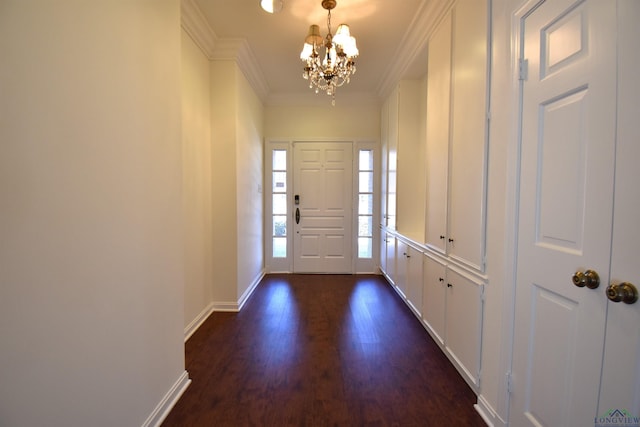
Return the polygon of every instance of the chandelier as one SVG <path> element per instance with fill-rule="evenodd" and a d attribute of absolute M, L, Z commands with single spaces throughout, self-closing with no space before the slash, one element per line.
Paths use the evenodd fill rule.
<path fill-rule="evenodd" d="M 327 25 L 328 33 L 325 38 L 320 35 L 319 25 L 310 25 L 300 57 L 305 64 L 303 71 L 303 78 L 309 81 L 309 87 L 317 93 L 322 90 L 332 97 L 332 105 L 335 105 L 335 93 L 337 88 L 349 82 L 356 69 L 354 60 L 359 54 L 354 37 L 350 35 L 349 25 L 343 24 L 339 25 L 335 35 L 332 34 L 331 25 L 331 10 L 336 7 L 336 0 L 322 0 L 322 7 L 328 11 Z M 324 52 L 321 56 L 317 50 L 324 48 Z"/>

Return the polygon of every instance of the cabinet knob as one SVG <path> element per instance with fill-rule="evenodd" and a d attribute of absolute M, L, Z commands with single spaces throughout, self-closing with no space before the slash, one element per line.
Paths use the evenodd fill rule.
<path fill-rule="evenodd" d="M 444 241 L 445 237 L 444 235 L 440 235 L 439 237 L 442 241 L 443 239 Z"/>
<path fill-rule="evenodd" d="M 450 243 L 454 242 L 454 239 L 450 238 L 449 237 L 448 242 L 452 242 Z"/>
<path fill-rule="evenodd" d="M 445 280 L 441 277 L 437 280 L 439 280 L 439 282 L 443 282 Z"/>
<path fill-rule="evenodd" d="M 454 287 L 453 286 L 451 283 L 447 283 L 447 287 L 450 288 Z"/>

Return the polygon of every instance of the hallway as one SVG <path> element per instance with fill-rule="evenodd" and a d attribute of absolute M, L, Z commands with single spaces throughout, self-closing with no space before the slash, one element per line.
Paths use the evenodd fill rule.
<path fill-rule="evenodd" d="M 441 426 L 485 426 L 473 407 L 476 397 L 415 317 L 381 276 L 363 275 L 267 275 L 240 313 L 214 312 L 186 344 L 186 368 L 193 381 L 162 426 Z"/>

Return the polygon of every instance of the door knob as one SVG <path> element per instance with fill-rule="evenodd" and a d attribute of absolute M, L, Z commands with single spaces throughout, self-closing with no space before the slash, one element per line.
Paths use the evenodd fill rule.
<path fill-rule="evenodd" d="M 591 270 L 587 270 L 583 272 L 578 271 L 574 273 L 572 277 L 572 281 L 575 286 L 582 287 L 587 287 L 590 289 L 597 289 L 600 283 L 599 275 L 595 271 Z"/>
<path fill-rule="evenodd" d="M 611 284 L 606 288 L 606 292 L 608 299 L 614 302 L 623 302 L 627 304 L 631 304 L 635 303 L 638 299 L 638 291 L 636 287 L 632 284 L 627 282 L 623 282 L 618 284 Z"/>

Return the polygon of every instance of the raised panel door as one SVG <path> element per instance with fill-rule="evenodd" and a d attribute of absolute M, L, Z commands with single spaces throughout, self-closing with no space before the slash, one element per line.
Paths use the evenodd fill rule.
<path fill-rule="evenodd" d="M 396 280 L 395 282 L 396 286 L 405 298 L 407 298 L 408 265 L 409 260 L 408 255 L 409 248 L 407 244 L 403 241 L 398 239 L 396 242 Z"/>
<path fill-rule="evenodd" d="M 448 175 L 450 110 L 451 52 L 451 15 L 447 14 L 443 21 L 438 27 L 429 42 L 428 61 L 426 131 L 426 208 L 425 237 L 427 245 L 442 253 L 446 251 L 447 217 L 448 206 L 447 201 Z"/>
<path fill-rule="evenodd" d="M 446 294 L 446 267 L 443 263 L 428 256 L 424 257 L 424 281 L 422 305 L 422 318 L 431 334 L 440 344 L 444 344 L 445 332 Z"/>
<path fill-rule="evenodd" d="M 445 345 L 447 350 L 453 358 L 460 369 L 464 374 L 463 376 L 471 386 L 477 387 L 479 383 L 482 319 L 482 284 L 472 280 L 453 270 L 448 267 L 446 279 L 446 320 Z"/>
<path fill-rule="evenodd" d="M 396 273 L 396 237 L 388 233 L 386 236 L 387 243 L 386 241 L 386 271 L 387 277 L 394 285 L 397 280 Z"/>
<path fill-rule="evenodd" d="M 410 246 L 409 246 L 408 251 L 407 294 L 407 298 L 417 315 L 421 317 L 422 307 L 423 277 L 423 259 L 424 255 L 418 250 Z"/>
<path fill-rule="evenodd" d="M 479 270 L 484 270 L 483 254 L 484 248 L 485 200 L 485 159 L 486 155 L 488 75 L 487 60 L 487 0 L 459 0 L 453 10 L 452 73 L 450 157 L 449 166 L 449 219 L 447 241 L 449 255 Z"/>
<path fill-rule="evenodd" d="M 523 56 L 528 62 L 528 74 L 522 86 L 522 122 L 520 188 L 513 367 L 513 389 L 510 424 L 521 426 L 578 426 L 593 425 L 597 410 L 602 362 L 607 304 L 603 289 L 609 279 L 614 180 L 616 103 L 616 41 L 616 2 L 557 0 L 544 2 L 522 18 Z M 598 271 L 601 283 L 600 288 L 573 285 L 572 275 L 587 269 Z M 578 285 L 588 285 L 576 276 Z"/>

